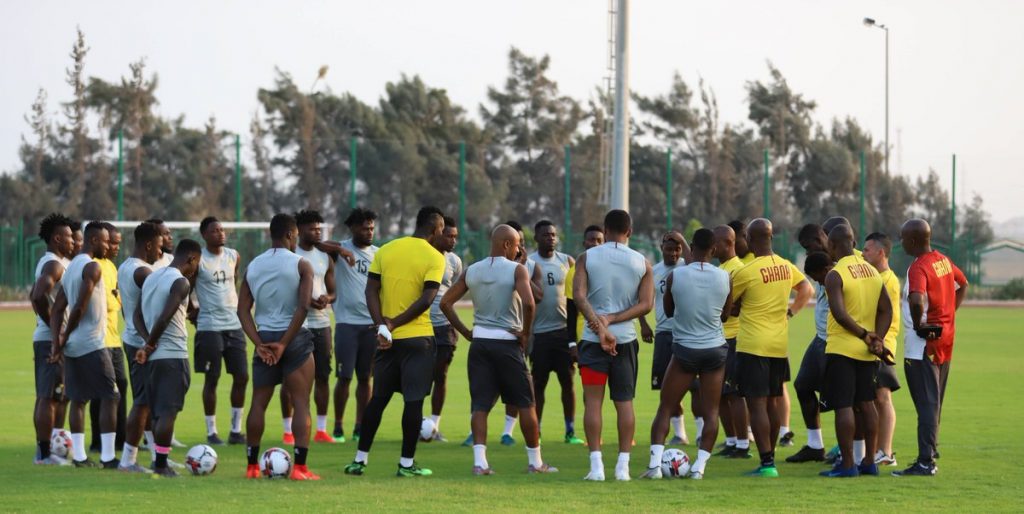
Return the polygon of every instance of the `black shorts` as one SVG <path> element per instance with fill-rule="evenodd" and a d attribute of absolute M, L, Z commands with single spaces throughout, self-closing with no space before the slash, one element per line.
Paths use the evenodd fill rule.
<path fill-rule="evenodd" d="M 725 375 L 722 390 L 722 396 L 733 395 L 739 394 L 736 372 L 737 359 L 736 358 L 736 338 L 726 338 L 727 349 L 728 347 L 725 368 Z"/>
<path fill-rule="evenodd" d="M 115 382 L 118 384 L 127 384 L 128 380 L 125 365 L 125 352 L 123 348 L 119 347 L 106 348 L 110 356 L 115 375 Z M 118 390 L 123 394 L 120 390 L 120 385 Z"/>
<path fill-rule="evenodd" d="M 446 346 L 454 346 L 457 344 L 459 335 L 453 326 L 449 324 L 450 325 L 434 325 L 433 328 L 435 340 L 435 344 L 437 347 Z"/>
<path fill-rule="evenodd" d="M 448 344 L 436 345 L 435 362 L 435 366 L 439 368 L 443 365 L 446 369 L 452 362 L 454 358 L 455 346 Z"/>
<path fill-rule="evenodd" d="M 388 350 L 378 350 L 375 355 L 373 365 L 374 374 L 373 395 L 390 395 L 396 393 L 402 393 L 405 402 L 420 401 L 430 394 L 433 378 L 435 351 L 433 337 L 416 337 L 395 340 Z"/>
<path fill-rule="evenodd" d="M 742 352 L 736 352 L 736 376 L 739 394 L 746 398 L 774 397 L 783 395 L 784 384 L 789 376 L 789 361 L 785 358 L 764 357 Z"/>
<path fill-rule="evenodd" d="M 569 339 L 565 329 L 542 333 L 533 335 L 533 344 L 530 354 L 531 368 L 533 376 L 546 376 L 553 371 L 560 376 L 565 375 L 571 377 L 575 371 L 575 364 L 572 357 L 572 352 L 568 345 Z"/>
<path fill-rule="evenodd" d="M 673 336 L 671 332 L 664 331 L 655 333 L 652 362 L 651 379 L 651 390 L 660 390 L 665 374 L 673 353 Z"/>
<path fill-rule="evenodd" d="M 148 376 L 148 364 L 138 364 L 135 359 L 138 348 L 127 345 L 125 347 L 131 388 L 133 405 L 137 404 L 145 406 L 149 404 L 145 392 L 145 387 Z"/>
<path fill-rule="evenodd" d="M 807 348 L 802 359 L 794 384 L 794 388 L 799 391 L 812 391 L 820 393 L 823 389 L 825 374 L 825 366 L 826 360 L 825 355 L 826 341 L 816 335 Z"/>
<path fill-rule="evenodd" d="M 895 369 L 895 365 L 889 365 L 882 361 L 878 361 L 878 368 L 876 372 L 876 388 L 887 388 L 893 393 L 901 388 L 901 384 L 899 380 Z"/>
<path fill-rule="evenodd" d="M 635 339 L 630 342 L 617 345 L 617 354 L 613 356 L 604 351 L 598 342 L 582 341 L 579 346 L 579 364 L 583 375 L 582 368 L 587 368 L 595 372 L 606 375 L 610 398 L 614 401 L 620 402 L 633 400 L 635 396 L 638 370 L 638 358 L 639 344 Z"/>
<path fill-rule="evenodd" d="M 328 381 L 330 377 L 332 365 L 331 360 L 332 347 L 331 334 L 331 329 L 328 327 L 324 328 L 309 328 L 312 337 L 315 372 L 315 380 Z"/>
<path fill-rule="evenodd" d="M 64 357 L 66 395 L 70 401 L 83 402 L 106 399 L 117 401 L 121 398 L 116 383 L 116 377 L 110 354 L 105 347 L 78 357 Z"/>
<path fill-rule="evenodd" d="M 725 365 L 728 353 L 728 345 L 724 344 L 715 348 L 701 349 L 690 348 L 679 344 L 672 344 L 671 350 L 673 357 L 682 370 L 687 373 L 698 374 L 710 372 L 723 368 Z"/>
<path fill-rule="evenodd" d="M 355 376 L 360 380 L 368 380 L 373 375 L 374 357 L 377 349 L 376 328 L 371 325 L 358 325 L 339 323 L 335 326 L 335 343 L 336 377 L 348 380 Z"/>
<path fill-rule="evenodd" d="M 517 340 L 505 340 L 474 338 L 469 350 L 467 363 L 472 412 L 490 412 L 500 395 L 503 403 L 522 408 L 534 406 L 534 399 L 532 383 L 520 345 Z"/>
<path fill-rule="evenodd" d="M 285 349 L 281 357 L 276 364 L 272 366 L 268 365 L 259 357 L 258 353 L 254 352 L 252 364 L 252 379 L 254 388 L 275 386 L 283 383 L 284 378 L 305 364 L 313 352 L 312 334 L 306 329 L 302 328 L 291 342 Z M 285 331 L 259 331 L 261 340 L 271 342 L 279 340 L 283 335 Z"/>
<path fill-rule="evenodd" d="M 826 375 L 822 402 L 831 409 L 851 408 L 857 403 L 874 401 L 876 397 L 875 377 L 877 370 L 877 361 L 861 361 L 837 354 L 826 354 Z"/>
<path fill-rule="evenodd" d="M 205 374 L 209 378 L 219 378 L 222 370 L 221 363 L 222 359 L 229 374 L 238 377 L 247 377 L 248 373 L 246 344 L 246 339 L 241 329 L 236 330 L 214 331 L 196 331 L 194 340 L 195 350 L 195 362 L 194 367 L 195 373 Z"/>
<path fill-rule="evenodd" d="M 63 378 L 64 370 L 62 359 L 52 364 L 48 361 L 51 353 L 52 341 L 33 341 L 36 398 L 60 401 L 64 399 L 64 382 Z"/>
<path fill-rule="evenodd" d="M 183 409 L 185 398 L 190 385 L 190 375 L 188 359 L 158 359 L 147 362 L 146 395 L 152 415 L 156 419 L 166 415 L 174 415 Z"/>

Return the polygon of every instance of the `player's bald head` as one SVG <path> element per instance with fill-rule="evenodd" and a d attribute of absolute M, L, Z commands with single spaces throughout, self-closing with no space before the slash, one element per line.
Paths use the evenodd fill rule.
<path fill-rule="evenodd" d="M 840 216 L 835 216 L 826 220 L 822 225 L 822 229 L 825 234 L 829 235 L 834 228 L 841 225 L 845 225 L 849 227 L 853 227 L 847 218 Z"/>
<path fill-rule="evenodd" d="M 838 260 L 853 253 L 854 237 L 853 229 L 848 225 L 841 224 L 836 226 L 829 232 L 828 241 L 829 252 L 834 260 Z"/>
<path fill-rule="evenodd" d="M 829 242 L 843 242 L 848 241 L 852 242 L 854 238 L 854 234 L 852 228 L 847 225 L 836 225 L 829 233 Z"/>
<path fill-rule="evenodd" d="M 517 245 L 518 244 L 519 232 L 512 227 L 506 224 L 500 224 L 493 229 L 491 236 L 492 245 L 495 244 L 501 244 L 507 241 L 510 241 Z"/>
<path fill-rule="evenodd" d="M 735 232 L 729 225 L 719 225 L 713 229 L 714 240 L 717 245 L 720 242 L 728 242 L 734 244 L 736 236 Z"/>
<path fill-rule="evenodd" d="M 901 245 L 907 254 L 914 257 L 918 256 L 930 250 L 931 227 L 926 220 L 915 218 L 908 220 L 902 225 L 900 235 Z"/>
<path fill-rule="evenodd" d="M 770 241 L 772 236 L 772 225 L 771 221 L 765 218 L 757 218 L 750 222 L 747 227 L 747 236 L 751 243 Z"/>

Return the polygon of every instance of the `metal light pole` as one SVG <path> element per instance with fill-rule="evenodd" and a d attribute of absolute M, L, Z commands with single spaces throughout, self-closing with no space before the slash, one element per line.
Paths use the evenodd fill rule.
<path fill-rule="evenodd" d="M 628 73 L 628 14 L 629 0 L 618 0 L 616 21 L 615 50 L 615 101 L 613 127 L 613 158 L 610 208 L 629 211 L 629 158 L 630 142 L 629 113 L 628 104 L 630 99 Z"/>
<path fill-rule="evenodd" d="M 865 17 L 863 20 L 864 25 L 868 27 L 876 27 L 882 29 L 885 33 L 885 142 L 884 165 L 884 172 L 888 175 L 890 170 L 889 165 L 890 146 L 889 143 L 889 123 L 890 119 L 889 112 L 889 29 L 886 25 L 877 23 L 874 19 Z"/>

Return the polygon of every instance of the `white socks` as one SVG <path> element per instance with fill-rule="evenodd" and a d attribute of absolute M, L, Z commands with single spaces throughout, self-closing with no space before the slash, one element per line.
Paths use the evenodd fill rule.
<path fill-rule="evenodd" d="M 650 460 L 648 468 L 653 469 L 653 468 L 661 466 L 663 454 L 665 449 L 665 445 L 652 444 L 650 447 Z"/>
<path fill-rule="evenodd" d="M 430 417 L 434 423 L 435 427 L 435 430 L 439 431 L 439 427 L 441 416 L 439 415 L 431 415 Z"/>
<path fill-rule="evenodd" d="M 670 424 L 676 437 L 683 438 L 685 434 L 685 430 L 683 424 L 683 419 L 681 415 L 677 417 L 670 417 Z"/>
<path fill-rule="evenodd" d="M 87 459 L 85 440 L 85 433 L 71 433 L 73 460 L 80 461 L 88 460 Z"/>
<path fill-rule="evenodd" d="M 517 421 L 516 417 L 505 415 L 505 426 L 502 435 L 507 435 L 511 436 Z"/>
<path fill-rule="evenodd" d="M 807 434 L 807 446 L 812 449 L 823 449 L 824 447 L 823 443 L 822 432 L 820 428 L 818 429 L 808 429 Z"/>
<path fill-rule="evenodd" d="M 152 431 L 144 431 L 144 438 L 151 453 L 151 458 L 154 462 L 156 458 L 155 438 Z"/>
<path fill-rule="evenodd" d="M 750 446 L 750 440 L 745 438 L 741 439 L 737 439 L 736 444 L 736 448 L 739 449 L 748 449 Z"/>
<path fill-rule="evenodd" d="M 853 440 L 853 456 L 855 465 L 860 465 L 865 456 L 866 450 L 865 440 Z"/>
<path fill-rule="evenodd" d="M 711 453 L 707 451 L 703 450 L 698 450 L 697 454 L 697 458 L 695 462 L 691 467 L 691 471 L 695 471 L 703 474 L 705 469 L 706 464 L 711 457 Z"/>
<path fill-rule="evenodd" d="M 630 454 L 628 453 L 622 452 L 618 454 L 618 459 L 615 470 L 615 480 L 626 481 L 630 480 L 629 469 Z"/>
<path fill-rule="evenodd" d="M 284 433 L 292 433 L 292 417 L 287 417 L 282 419 L 282 424 Z"/>
<path fill-rule="evenodd" d="M 541 451 L 540 447 L 534 448 L 528 448 L 527 446 L 526 450 L 528 458 L 529 465 L 536 469 L 540 469 L 543 465 L 543 462 L 541 456 Z"/>
<path fill-rule="evenodd" d="M 735 437 L 726 437 L 726 445 L 729 446 L 736 446 L 737 444 L 737 438 Z"/>
<path fill-rule="evenodd" d="M 317 415 L 317 431 L 326 431 L 327 427 L 327 415 Z"/>
<path fill-rule="evenodd" d="M 412 458 L 401 457 L 399 461 L 399 465 L 402 467 L 406 468 L 411 467 L 414 463 L 414 459 Z"/>
<path fill-rule="evenodd" d="M 51 432 L 51 437 L 55 436 L 63 430 L 62 428 L 53 428 Z"/>
<path fill-rule="evenodd" d="M 602 457 L 602 451 L 591 451 L 589 455 L 590 455 L 590 469 L 592 474 L 599 474 L 603 477 L 604 471 Z"/>
<path fill-rule="evenodd" d="M 207 436 L 217 435 L 216 420 L 216 415 L 209 415 L 205 417 L 207 432 Z"/>
<path fill-rule="evenodd" d="M 116 456 L 116 450 L 115 446 L 116 434 L 114 431 L 109 433 L 101 433 L 101 462 L 108 462 L 114 460 Z"/>
<path fill-rule="evenodd" d="M 361 463 L 366 464 L 368 463 L 368 452 L 357 450 L 354 460 Z"/>
<path fill-rule="evenodd" d="M 486 456 L 486 445 L 480 444 L 474 444 L 472 448 L 473 450 L 474 466 L 479 467 L 483 469 L 488 469 L 489 465 Z"/>
<path fill-rule="evenodd" d="M 704 425 L 704 417 L 696 417 L 695 419 L 696 433 L 696 437 L 701 437 L 703 431 Z"/>
<path fill-rule="evenodd" d="M 136 464 L 138 448 L 129 444 L 127 442 L 123 444 L 122 456 L 120 462 L 120 467 L 126 468 Z"/>
<path fill-rule="evenodd" d="M 790 431 L 788 426 L 780 426 L 780 428 L 778 438 L 781 438 L 780 439 Z"/>
<path fill-rule="evenodd" d="M 243 408 L 237 408 L 231 407 L 231 433 L 241 433 L 242 428 Z"/>

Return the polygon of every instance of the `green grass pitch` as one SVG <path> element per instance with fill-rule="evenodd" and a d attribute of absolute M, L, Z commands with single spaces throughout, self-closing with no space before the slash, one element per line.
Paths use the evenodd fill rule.
<path fill-rule="evenodd" d="M 1016 466 L 1024 461 L 1024 440 L 1019 429 L 1024 420 L 1022 359 L 1020 309 L 964 308 L 959 315 L 957 345 L 942 421 L 940 472 L 936 478 L 896 478 L 887 476 L 840 480 L 818 478 L 819 464 L 779 464 L 781 479 L 771 480 L 742 477 L 756 462 L 711 459 L 703 482 L 679 480 L 586 483 L 581 480 L 589 466 L 586 448 L 563 444 L 557 380 L 548 386 L 548 429 L 544 435 L 543 458 L 562 470 L 558 475 L 528 476 L 521 435 L 513 448 L 497 445 L 504 416 L 500 406 L 491 415 L 489 457 L 496 476 L 472 477 L 472 451 L 458 445 L 468 431 L 467 342 L 460 342 L 450 373 L 449 396 L 440 428 L 452 442 L 419 445 L 417 462 L 434 470 L 435 476 L 412 480 L 394 477 L 399 448 L 400 401 L 397 396 L 388 409 L 371 456 L 367 476 L 345 476 L 341 468 L 354 457 L 355 444 L 313 445 L 309 466 L 323 477 L 316 483 L 243 479 L 245 463 L 243 446 L 219 447 L 220 465 L 213 476 L 160 480 L 108 471 L 42 468 L 31 465 L 34 448 L 31 414 L 34 394 L 31 337 L 33 318 L 29 311 L 0 311 L 0 330 L 6 355 L 0 362 L 0 511 L 117 511 L 166 509 L 170 511 L 384 511 L 585 511 L 891 511 L 968 509 L 975 512 L 1024 510 L 1024 472 Z M 647 464 L 648 433 L 658 396 L 649 390 L 651 348 L 642 344 L 637 400 L 637 445 L 632 452 L 632 473 L 637 477 Z M 895 393 L 898 420 L 894 447 L 902 467 L 916 455 L 915 414 L 906 388 Z M 206 439 L 200 399 L 202 376 L 194 376 L 186 407 L 178 422 L 177 437 L 190 446 Z M 814 327 L 809 309 L 795 317 L 789 342 L 793 374 Z M 263 449 L 280 445 L 280 417 L 275 399 L 269 411 Z M 779 460 L 794 452 L 806 438 L 793 391 L 791 425 L 797 434 L 796 447 L 779 450 Z M 225 435 L 228 427 L 227 387 L 222 383 L 218 424 Z M 614 412 L 609 404 L 605 411 L 604 441 L 615 441 Z M 834 443 L 831 415 L 822 416 L 827 446 Z M 610 478 L 617 450 L 606 444 L 605 461 Z M 577 412 L 578 433 L 582 434 L 582 401 Z M 694 428 L 688 413 L 687 430 L 692 440 Z M 182 460 L 185 452 L 176 449 L 171 458 Z M 693 445 L 683 448 L 693 458 Z"/>

